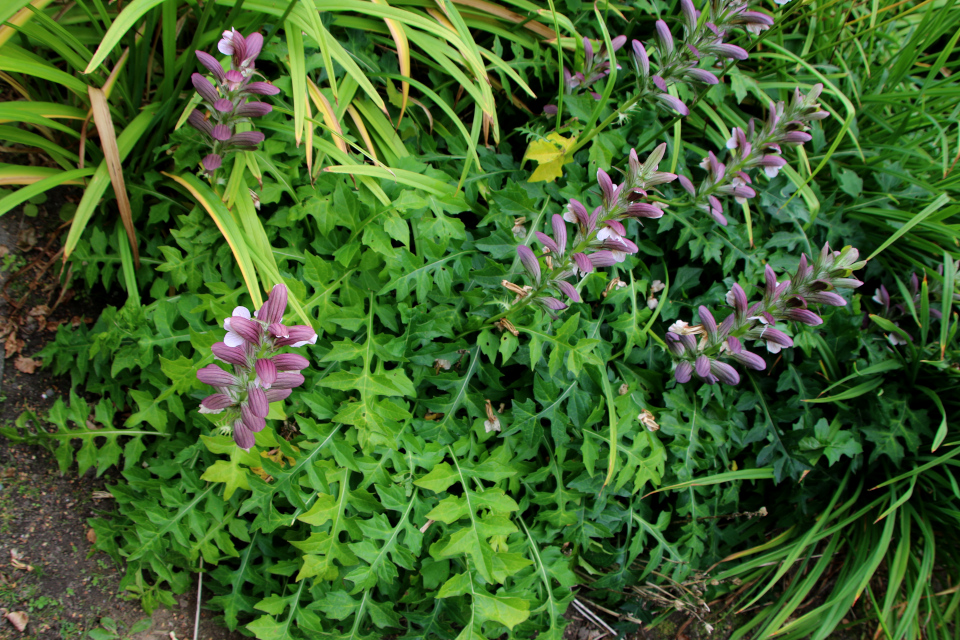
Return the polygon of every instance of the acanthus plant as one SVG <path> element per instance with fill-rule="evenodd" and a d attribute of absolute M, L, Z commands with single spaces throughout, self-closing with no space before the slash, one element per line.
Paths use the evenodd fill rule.
<path fill-rule="evenodd" d="M 570 201 L 564 215 L 555 214 L 552 218 L 553 237 L 537 230 L 536 237 L 542 246 L 546 272 L 541 267 L 537 255 L 526 245 L 517 246 L 518 257 L 534 284 L 521 287 L 505 279 L 503 286 L 518 296 L 515 302 L 499 319 L 508 316 L 531 302 L 552 314 L 569 306 L 551 293 L 562 295 L 573 302 L 581 302 L 580 294 L 571 279 L 585 276 L 597 268 L 613 266 L 638 251 L 637 245 L 626 237 L 625 219 L 656 219 L 662 217 L 664 204 L 643 202 L 651 188 L 677 179 L 675 174 L 659 171 L 659 164 L 667 147 L 663 143 L 652 151 L 644 163 L 640 162 L 635 151 L 631 149 L 625 183 L 618 185 L 613 183 L 609 175 L 602 169 L 598 170 L 597 181 L 602 195 L 601 204 L 590 213 L 576 198 Z M 568 243 L 567 222 L 577 227 L 572 243 Z"/>
<path fill-rule="evenodd" d="M 263 45 L 263 36 L 257 32 L 246 37 L 233 29 L 223 32 L 218 48 L 222 54 L 232 56 L 232 68 L 227 72 L 215 57 L 203 51 L 195 51 L 198 60 L 213 76 L 215 84 L 199 73 L 192 74 L 191 80 L 209 115 L 195 109 L 188 117 L 188 123 L 202 133 L 212 150 L 202 160 L 203 171 L 211 177 L 221 166 L 226 155 L 234 151 L 255 149 L 265 138 L 264 133 L 253 131 L 237 132 L 237 125 L 249 122 L 252 117 L 261 117 L 271 112 L 271 105 L 257 101 L 250 101 L 251 96 L 267 96 L 279 94 L 279 88 L 268 82 L 253 80 L 256 75 L 255 64 Z"/>
<path fill-rule="evenodd" d="M 768 178 L 774 178 L 787 163 L 782 156 L 782 147 L 788 145 L 800 145 L 812 139 L 807 131 L 812 121 L 821 120 L 829 116 L 828 112 L 823 110 L 817 101 L 823 89 L 823 84 L 815 84 L 806 95 L 795 89 L 789 105 L 782 101 L 770 103 L 767 117 L 758 129 L 753 118 L 749 121 L 746 130 L 734 126 L 725 147 L 731 151 L 726 163 L 720 161 L 712 151 L 704 158 L 700 166 L 707 171 L 707 177 L 696 188 L 687 176 L 679 175 L 678 181 L 687 193 L 692 197 L 697 208 L 707 213 L 718 223 L 725 226 L 727 222 L 719 195 L 733 196 L 740 204 L 756 196 L 748 170 L 761 167 Z"/>
<path fill-rule="evenodd" d="M 718 84 L 719 80 L 713 72 L 700 66 L 705 57 L 739 61 L 747 59 L 749 53 L 743 48 L 725 41 L 734 29 L 742 28 L 756 35 L 774 24 L 773 18 L 765 13 L 751 9 L 748 3 L 741 0 L 711 0 L 706 7 L 707 15 L 701 15 L 690 0 L 681 0 L 680 5 L 683 18 L 683 37 L 676 40 L 667 23 L 661 19 L 655 22 L 656 39 L 647 46 L 655 52 L 652 61 L 647 48 L 638 39 L 631 42 L 630 55 L 636 74 L 637 93 L 617 107 L 620 113 L 624 113 L 642 101 L 652 99 L 684 116 L 689 113 L 688 106 L 669 92 L 670 86 L 692 82 L 708 86 Z M 595 82 L 609 75 L 611 55 L 603 43 L 596 53 L 589 39 L 584 38 L 584 61 L 581 71 L 571 72 L 564 67 L 564 93 L 568 95 L 581 90 L 588 90 Z M 614 53 L 626 44 L 626 37 L 621 35 L 610 40 Z M 556 114 L 556 105 L 547 105 L 544 110 L 547 115 Z M 592 96 L 599 99 L 599 94 L 591 91 Z M 785 4 L 787 0 L 778 0 L 778 4 Z"/>
<path fill-rule="evenodd" d="M 300 371 L 309 366 L 309 361 L 302 355 L 278 352 L 285 347 L 296 348 L 315 343 L 318 336 L 312 328 L 306 325 L 284 326 L 282 320 L 287 304 L 287 288 L 283 285 L 276 285 L 261 308 L 253 314 L 243 306 L 235 308 L 230 318 L 225 319 L 223 325 L 227 332 L 224 341 L 214 344 L 211 349 L 215 358 L 234 367 L 232 374 L 213 364 L 201 368 L 197 373 L 198 380 L 216 388 L 217 392 L 204 399 L 200 405 L 200 413 L 223 414 L 219 420 L 221 431 L 225 434 L 231 434 L 238 447 L 248 450 L 255 444 L 254 434 L 264 429 L 270 403 L 281 401 L 289 397 L 293 389 L 303 384 L 304 378 Z"/>
<path fill-rule="evenodd" d="M 840 251 L 833 251 L 825 244 L 817 259 L 810 265 L 805 254 L 801 256 L 798 268 L 792 279 L 779 282 L 772 267 L 766 266 L 763 300 L 750 305 L 747 294 L 739 284 L 734 284 L 727 296 L 727 302 L 734 310 L 718 324 L 713 313 L 705 306 L 699 306 L 700 324 L 691 325 L 683 321 L 675 321 L 666 335 L 666 343 L 676 365 L 674 375 L 678 383 L 687 383 L 695 376 L 710 384 L 721 382 L 735 386 L 739 381 L 739 373 L 726 361 L 733 361 L 755 370 L 764 370 L 767 364 L 762 357 L 747 350 L 743 343 L 757 341 L 772 354 L 793 346 L 793 340 L 775 325 L 779 322 L 793 321 L 812 326 L 820 325 L 824 320 L 810 307 L 814 305 L 845 306 L 847 301 L 833 289 L 853 289 L 863 284 L 850 275 L 865 265 L 865 261 L 858 261 L 859 251 L 849 246 Z"/>

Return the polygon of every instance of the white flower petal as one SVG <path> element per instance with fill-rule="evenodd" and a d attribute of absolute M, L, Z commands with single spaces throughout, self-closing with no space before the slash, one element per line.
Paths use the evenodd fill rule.
<path fill-rule="evenodd" d="M 234 317 L 241 317 L 247 319 L 251 319 L 251 313 L 246 307 L 238 306 L 233 310 L 232 315 Z"/>
<path fill-rule="evenodd" d="M 227 346 L 232 347 L 238 347 L 243 345 L 244 341 L 242 337 L 238 334 L 232 331 L 228 331 L 224 338 L 224 342 Z"/>

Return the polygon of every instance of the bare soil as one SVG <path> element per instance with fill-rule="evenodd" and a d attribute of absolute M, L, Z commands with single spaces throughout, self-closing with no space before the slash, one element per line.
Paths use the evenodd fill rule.
<path fill-rule="evenodd" d="M 61 477 L 53 454 L 38 446 L 15 445 L 0 437 L 0 640 L 74 640 L 91 637 L 89 631 L 100 628 L 100 637 L 135 640 L 179 640 L 194 638 L 196 591 L 183 595 L 176 610 L 161 609 L 147 617 L 136 600 L 127 599 L 119 589 L 121 570 L 109 557 L 93 550 L 87 519 L 114 510 L 109 498 L 95 498 L 108 482 L 123 482 L 121 477 L 96 478 L 92 469 L 82 477 L 69 473 Z M 78 201 L 75 192 L 57 191 L 47 201 L 0 216 L 0 337 L 5 351 L 0 360 L 0 421 L 7 426 L 25 410 L 46 411 L 58 397 L 69 396 L 70 379 L 52 377 L 34 356 L 54 335 L 60 323 L 91 323 L 105 304 L 115 303 L 102 291 L 87 292 L 61 278 L 58 252 L 65 227 L 59 214 L 62 208 Z M 198 640 L 228 640 L 241 638 L 216 623 L 212 611 L 201 611 Z M 26 629 L 18 630 L 12 621 L 24 621 L 26 615 Z"/>

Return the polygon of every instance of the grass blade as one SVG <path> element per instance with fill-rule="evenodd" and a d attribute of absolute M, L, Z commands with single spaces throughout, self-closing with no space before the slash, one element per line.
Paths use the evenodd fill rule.
<path fill-rule="evenodd" d="M 217 194 L 207 185 L 191 174 L 180 176 L 163 172 L 163 174 L 172 179 L 188 190 L 191 194 L 208 213 L 214 221 L 229 245 L 240 270 L 252 300 L 255 307 L 261 307 L 263 303 L 262 297 L 248 247 L 243 235 L 233 217 Z"/>
<path fill-rule="evenodd" d="M 100 89 L 89 87 L 89 93 L 94 121 L 98 131 L 104 158 L 117 201 L 119 211 L 132 251 L 134 263 L 138 269 L 140 265 L 138 245 L 132 219 L 132 211 L 125 185 L 121 160 L 112 119 L 106 97 Z"/>
<path fill-rule="evenodd" d="M 59 172 L 28 185 L 0 199 L 0 216 L 33 197 L 54 187 L 64 184 L 82 184 L 82 179 L 93 174 L 93 169 L 76 169 L 69 171 Z M 2 178 L 0 178 L 0 184 L 2 184 Z"/>
<path fill-rule="evenodd" d="M 110 180 L 106 159 L 97 168 L 83 196 L 75 214 L 64 246 L 64 262 L 68 258 L 76 246 L 86 226 L 93 214 Z M 126 127 L 117 140 L 117 156 L 121 165 L 132 150 L 134 146 L 148 130 L 151 121 L 160 105 L 154 104 L 147 107 Z"/>
<path fill-rule="evenodd" d="M 944 193 L 942 194 L 893 234 L 867 258 L 868 261 L 873 259 L 888 247 L 904 235 L 911 229 L 949 202 L 950 198 Z"/>
<path fill-rule="evenodd" d="M 121 41 L 126 34 L 136 25 L 146 12 L 161 4 L 165 0 L 132 0 L 117 17 L 110 26 L 84 72 L 85 75 L 91 73 L 100 66 L 110 53 Z"/>

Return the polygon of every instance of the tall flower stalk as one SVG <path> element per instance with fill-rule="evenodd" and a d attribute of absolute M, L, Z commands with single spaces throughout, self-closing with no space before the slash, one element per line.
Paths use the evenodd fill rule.
<path fill-rule="evenodd" d="M 758 128 L 752 118 L 745 130 L 735 126 L 725 147 L 731 152 L 725 163 L 720 161 L 711 150 L 700 165 L 708 174 L 697 188 L 686 176 L 680 175 L 678 181 L 693 199 L 697 208 L 707 213 L 719 224 L 726 226 L 727 222 L 720 196 L 731 196 L 741 203 L 756 196 L 749 171 L 760 167 L 768 178 L 776 177 L 787 162 L 781 155 L 783 145 L 800 145 L 812 139 L 807 131 L 812 121 L 824 119 L 829 116 L 828 112 L 821 109 L 818 99 L 824 86 L 818 83 L 805 95 L 796 88 L 789 104 L 782 101 L 770 103 L 767 117 Z"/>
<path fill-rule="evenodd" d="M 624 221 L 628 219 L 655 219 L 663 216 L 662 204 L 641 201 L 648 196 L 647 190 L 676 178 L 675 174 L 658 171 L 667 145 L 661 143 L 642 164 L 635 151 L 631 149 L 627 174 L 624 184 L 614 184 L 608 174 L 600 168 L 596 175 L 601 194 L 601 204 L 589 213 L 584 205 L 575 199 L 570 200 L 564 215 L 555 214 L 552 218 L 553 237 L 538 230 L 535 235 L 543 249 L 540 257 L 526 245 L 517 246 L 518 256 L 532 284 L 522 287 L 505 279 L 502 284 L 517 296 L 509 310 L 496 319 L 505 317 L 529 304 L 535 304 L 552 314 L 569 306 L 558 297 L 579 303 L 581 299 L 574 282 L 597 268 L 613 266 L 638 250 L 637 245 L 627 238 Z M 569 239 L 567 223 L 575 225 L 573 237 Z M 545 268 L 541 267 L 542 258 Z"/>
<path fill-rule="evenodd" d="M 637 90 L 633 96 L 617 105 L 614 113 L 592 128 L 580 135 L 571 153 L 584 147 L 600 132 L 615 121 L 622 118 L 639 103 L 650 100 L 685 117 L 689 112 L 688 106 L 670 93 L 670 87 L 679 84 L 706 86 L 717 84 L 719 80 L 710 69 L 700 67 L 705 57 L 738 61 L 746 59 L 749 53 L 740 46 L 725 42 L 735 29 L 743 29 L 753 34 L 759 34 L 774 24 L 773 18 L 765 13 L 750 8 L 749 3 L 743 0 L 710 0 L 706 5 L 704 15 L 694 7 L 692 0 L 681 0 L 682 34 L 677 39 L 665 21 L 659 19 L 655 25 L 655 38 L 645 44 L 636 39 L 631 42 L 630 55 L 636 75 Z M 586 89 L 590 84 L 584 81 L 577 86 Z M 554 112 L 549 105 L 545 111 L 549 114 Z M 777 0 L 777 4 L 784 4 L 790 0 Z"/>
<path fill-rule="evenodd" d="M 710 384 L 721 382 L 735 386 L 739 381 L 739 373 L 727 362 L 732 361 L 756 370 L 763 370 L 767 366 L 763 358 L 745 348 L 744 343 L 756 341 L 772 354 L 793 346 L 793 339 L 775 326 L 779 322 L 794 321 L 813 326 L 822 325 L 823 319 L 812 309 L 813 305 L 843 306 L 847 303 L 834 289 L 853 289 L 864 284 L 850 275 L 865 265 L 865 261 L 857 261 L 860 253 L 854 248 L 849 246 L 840 251 L 832 251 L 826 244 L 813 264 L 809 264 L 806 255 L 802 255 L 793 279 L 779 282 L 773 268 L 766 266 L 763 300 L 750 305 L 746 293 L 739 284 L 735 284 L 725 298 L 734 311 L 718 324 L 713 313 L 705 306 L 699 306 L 700 324 L 690 325 L 683 321 L 675 322 L 666 334 L 666 343 L 676 365 L 674 375 L 677 382 L 686 383 L 695 376 Z"/>
<path fill-rule="evenodd" d="M 254 434 L 264 428 L 270 402 L 282 401 L 292 393 L 292 389 L 303 384 L 304 378 L 300 372 L 309 366 L 309 361 L 301 355 L 279 352 L 285 347 L 295 348 L 316 343 L 317 335 L 311 327 L 303 325 L 286 326 L 281 323 L 287 304 L 287 288 L 283 285 L 276 285 L 261 308 L 252 314 L 244 307 L 235 308 L 230 318 L 225 319 L 223 325 L 227 332 L 224 341 L 212 345 L 214 358 L 232 366 L 232 373 L 212 364 L 200 369 L 197 374 L 199 380 L 214 387 L 217 391 L 203 400 L 199 409 L 201 413 L 222 414 L 219 423 L 222 434 L 231 434 L 238 447 L 248 450 L 255 444 Z"/>
<path fill-rule="evenodd" d="M 204 172 L 211 177 L 221 166 L 226 155 L 233 151 L 254 149 L 266 138 L 262 132 L 237 132 L 237 126 L 242 123 L 250 122 L 251 118 L 264 116 L 272 110 L 271 105 L 257 101 L 250 102 L 251 97 L 275 95 L 280 92 L 277 87 L 265 81 L 253 81 L 256 75 L 255 64 L 263 45 L 263 36 L 256 32 L 245 38 L 234 29 L 223 32 L 223 36 L 218 45 L 219 52 L 232 57 L 232 68 L 227 72 L 212 55 L 202 51 L 194 51 L 200 62 L 213 76 L 214 82 L 199 73 L 192 74 L 191 78 L 193 86 L 201 97 L 208 115 L 199 110 L 192 110 L 187 122 L 202 133 L 212 151 L 201 160 Z"/>

